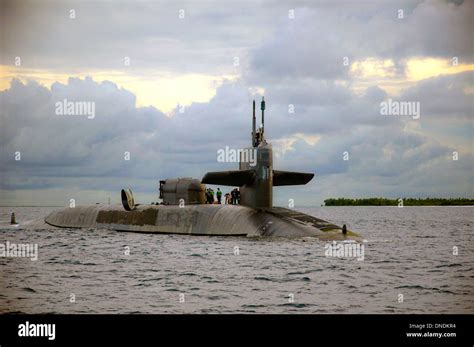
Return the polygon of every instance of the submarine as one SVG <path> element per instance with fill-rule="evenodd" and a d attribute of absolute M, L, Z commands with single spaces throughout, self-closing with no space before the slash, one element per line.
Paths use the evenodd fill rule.
<path fill-rule="evenodd" d="M 273 153 L 271 144 L 265 140 L 264 123 L 265 101 L 262 96 L 261 107 L 261 125 L 256 129 L 255 99 L 253 103 L 251 146 L 240 152 L 238 170 L 215 172 L 207 172 L 201 179 L 191 178 L 170 178 L 159 181 L 159 190 L 160 204 L 136 204 L 131 189 L 122 189 L 121 194 L 122 204 L 112 205 L 108 204 L 68 207 L 53 211 L 43 219 L 47 225 L 63 228 L 106 229 L 124 232 L 221 236 L 304 238 L 311 237 L 323 240 L 347 240 L 362 241 L 361 236 L 347 229 L 318 218 L 291 209 L 273 206 L 273 188 L 279 186 L 304 185 L 313 179 L 314 173 L 281 171 L 273 169 Z M 240 195 L 240 204 L 206 204 L 206 184 L 239 187 Z M 250 162 L 245 154 L 252 150 L 256 160 Z"/>

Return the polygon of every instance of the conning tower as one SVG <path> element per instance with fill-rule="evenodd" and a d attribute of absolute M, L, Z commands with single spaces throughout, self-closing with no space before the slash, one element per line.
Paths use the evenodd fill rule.
<path fill-rule="evenodd" d="M 256 130 L 255 99 L 253 103 L 252 126 L 252 146 L 242 150 L 240 155 L 239 170 L 216 172 L 209 172 L 205 174 L 201 182 L 207 184 L 211 184 L 233 186 L 239 187 L 241 194 L 241 204 L 245 206 L 256 208 L 268 208 L 273 207 L 273 186 L 298 185 L 302 185 L 307 183 L 314 177 L 314 173 L 304 173 L 273 170 L 272 146 L 265 140 L 265 122 L 264 115 L 266 103 L 262 96 L 261 107 L 261 126 Z M 256 158 L 256 161 L 249 160 L 249 158 Z"/>

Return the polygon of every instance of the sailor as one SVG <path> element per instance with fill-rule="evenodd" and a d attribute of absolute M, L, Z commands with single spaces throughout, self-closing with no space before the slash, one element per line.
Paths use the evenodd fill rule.
<path fill-rule="evenodd" d="M 221 204 L 222 192 L 221 193 L 220 188 L 217 188 L 217 192 L 216 193 L 218 204 Z"/>
<path fill-rule="evenodd" d="M 211 187 L 210 190 L 210 204 L 214 204 L 214 191 Z"/>
<path fill-rule="evenodd" d="M 234 188 L 232 191 L 232 204 L 236 205 L 239 204 L 240 195 L 240 191 L 239 193 L 238 188 Z"/>
<path fill-rule="evenodd" d="M 231 202 L 230 193 L 226 193 L 225 196 L 225 204 L 231 204 Z"/>
<path fill-rule="evenodd" d="M 347 234 L 347 228 L 345 223 L 342 228 L 342 234 L 345 235 Z"/>

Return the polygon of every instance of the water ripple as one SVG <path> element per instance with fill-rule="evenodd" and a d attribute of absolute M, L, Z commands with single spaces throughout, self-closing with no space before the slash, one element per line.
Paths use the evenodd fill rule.
<path fill-rule="evenodd" d="M 14 212 L 23 219 L 34 219 L 46 215 L 51 208 L 0 208 L 0 242 L 38 243 L 38 261 L 16 258 L 0 258 L 0 312 L 19 313 L 297 313 L 474 313 L 473 235 L 474 215 L 472 207 L 374 208 L 340 207 L 334 208 L 308 208 L 301 211 L 338 224 L 347 224 L 366 238 L 364 260 L 325 257 L 325 242 L 312 239 L 288 240 L 194 237 L 187 235 L 161 235 L 122 233 L 104 230 L 47 229 L 42 226 L 35 229 L 11 229 L 8 225 L 10 212 Z M 404 294 L 405 303 L 397 303 L 398 294 Z M 130 255 L 124 255 L 125 246 L 130 246 Z M 240 255 L 234 255 L 234 246 L 239 246 Z M 453 256 L 453 246 L 459 247 L 459 253 Z M 75 304 L 69 301 L 72 292 L 76 297 Z"/>

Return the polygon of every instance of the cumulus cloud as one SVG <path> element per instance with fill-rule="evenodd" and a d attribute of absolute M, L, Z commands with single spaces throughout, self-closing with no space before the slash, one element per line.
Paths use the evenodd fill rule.
<path fill-rule="evenodd" d="M 158 178 L 180 176 L 202 177 L 206 171 L 233 169 L 235 164 L 223 164 L 216 161 L 217 150 L 226 146 L 241 148 L 248 145 L 250 137 L 251 103 L 252 95 L 242 81 L 225 83 L 210 102 L 194 104 L 169 118 L 155 108 L 136 108 L 133 94 L 109 82 L 98 83 L 89 78 L 83 79 L 70 79 L 66 85 L 56 83 L 50 90 L 33 82 L 26 84 L 14 80 L 9 90 L 0 93 L 2 108 L 2 172 L 5 178 L 2 182 L 2 189 L 33 189 L 78 187 L 88 190 L 101 187 L 106 190 L 118 189 L 125 184 L 135 187 L 139 192 L 154 192 Z M 390 178 L 398 181 L 434 161 L 444 158 L 448 161 L 451 148 L 419 134 L 406 130 L 405 123 L 413 120 L 390 119 L 375 112 L 384 93 L 370 90 L 359 97 L 349 93 L 341 93 L 347 96 L 339 110 L 339 99 L 328 105 L 306 102 L 309 111 L 318 106 L 323 116 L 295 120 L 296 115 L 275 115 L 279 105 L 269 107 L 267 121 L 268 137 L 278 145 L 280 139 L 295 138 L 289 148 L 275 159 L 275 166 L 281 169 L 317 172 L 317 179 L 313 185 L 318 185 L 321 177 L 332 177 L 331 186 L 343 179 L 359 180 L 359 185 L 365 185 L 368 196 L 374 190 L 367 178 Z M 96 102 L 96 116 L 93 120 L 83 116 L 64 116 L 54 114 L 54 103 L 62 99 L 75 100 L 88 100 Z M 339 131 L 316 124 L 325 117 L 329 118 L 326 124 L 335 123 L 340 125 Z M 318 135 L 318 142 L 305 141 L 300 134 Z M 400 181 L 399 190 L 409 192 L 411 188 Z M 452 182 L 452 191 L 460 191 L 457 185 L 463 186 L 463 182 Z M 445 171 L 430 171 L 430 177 L 434 179 Z M 14 161 L 15 151 L 21 151 L 22 161 Z M 130 152 L 131 161 L 124 160 L 124 151 Z M 349 152 L 349 161 L 342 160 L 344 151 Z M 353 112 L 366 112 L 366 116 L 358 117 Z M 423 84 L 414 90 L 423 91 Z M 465 180 L 471 177 L 467 169 Z"/>
<path fill-rule="evenodd" d="M 412 2 L 379 4 L 375 6 L 371 3 L 354 6 L 345 6 L 342 11 L 340 4 L 325 6 L 305 7 L 296 10 L 295 19 L 280 19 L 272 34 L 263 43 L 255 48 L 251 55 L 251 67 L 247 76 L 257 83 L 282 82 L 290 85 L 300 78 L 331 79 L 349 79 L 349 65 L 343 65 L 345 56 L 349 61 L 362 60 L 368 58 L 393 59 L 398 70 L 403 73 L 404 69 L 403 62 L 410 57 L 431 57 L 448 58 L 457 57 L 464 62 L 472 62 L 474 58 L 474 49 L 470 35 L 474 28 L 472 20 L 474 13 L 473 3 L 468 1 L 457 4 L 450 2 L 438 1 Z M 403 11 L 402 18 L 399 18 L 399 11 Z"/>
<path fill-rule="evenodd" d="M 271 5 L 264 10 L 249 3 L 232 2 L 224 4 L 209 2 L 196 2 L 188 1 L 180 2 L 159 0 L 143 2 L 123 1 L 118 3 L 73 1 L 39 3 L 35 1 L 3 1 L 0 21 L 8 31 L 2 38 L 2 53 L 0 60 L 3 64 L 12 64 L 16 56 L 20 56 L 26 66 L 41 68 L 49 68 L 53 66 L 66 72 L 75 69 L 123 69 L 123 57 L 130 57 L 132 63 L 129 70 L 165 71 L 172 73 L 207 73 L 213 68 L 214 73 L 233 70 L 233 58 L 237 55 L 243 55 L 244 48 L 254 45 L 265 35 L 271 26 L 272 17 L 277 10 Z M 71 18 L 70 10 L 74 10 L 74 18 Z M 182 10 L 184 18 L 179 17 Z"/>
<path fill-rule="evenodd" d="M 419 101 L 423 108 L 423 116 L 431 120 L 443 120 L 447 122 L 462 121 L 467 122 L 472 121 L 472 114 L 471 112 L 474 108 L 474 90 L 472 90 L 474 82 L 474 71 L 450 75 L 442 76 L 421 81 L 415 86 L 406 90 L 400 95 L 399 99 L 404 100 L 414 100 Z"/>
<path fill-rule="evenodd" d="M 123 68 L 123 56 L 131 57 L 133 62 L 131 69 L 163 69 L 176 72 L 208 73 L 210 69 L 221 72 L 232 70 L 233 57 L 240 56 L 244 65 L 247 59 L 253 67 L 249 75 L 255 78 L 293 78 L 303 76 L 315 76 L 324 78 L 347 77 L 347 69 L 342 68 L 342 58 L 346 56 L 353 60 L 373 56 L 388 57 L 397 60 L 412 56 L 458 57 L 463 61 L 473 61 L 473 47 L 471 42 L 473 7 L 471 0 L 459 3 L 443 1 L 408 1 L 393 3 L 364 3 L 355 5 L 345 2 L 325 3 L 264 2 L 256 3 L 234 2 L 222 4 L 213 2 L 180 2 L 168 1 L 108 3 L 75 1 L 39 3 L 35 1 L 4 1 L 0 12 L 2 25 L 9 30 L 2 35 L 2 64 L 11 64 L 16 56 L 23 56 L 25 65 L 39 67 L 56 67 L 66 71 L 83 68 Z M 404 10 L 404 19 L 397 18 L 399 9 Z M 288 10 L 294 10 L 294 20 L 288 17 Z M 184 18 L 179 17 L 179 10 L 184 10 Z M 74 10 L 74 19 L 70 19 L 70 10 Z"/>

